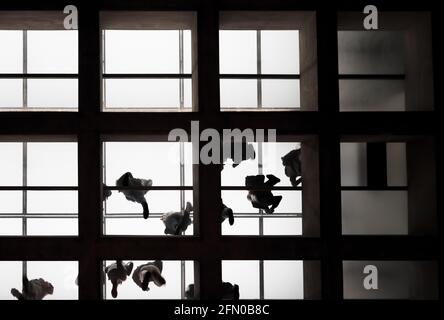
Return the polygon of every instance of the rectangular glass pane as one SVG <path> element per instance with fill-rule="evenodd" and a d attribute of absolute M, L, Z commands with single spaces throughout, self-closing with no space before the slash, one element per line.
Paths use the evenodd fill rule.
<path fill-rule="evenodd" d="M 260 299 L 259 267 L 259 261 L 226 261 L 222 261 L 222 281 L 231 283 L 233 285 L 239 285 L 239 293 L 240 299 Z"/>
<path fill-rule="evenodd" d="M 292 218 L 277 217 L 279 218 L 265 218 L 263 222 L 263 231 L 264 235 L 285 235 L 296 236 L 302 235 L 302 218 L 290 217 Z"/>
<path fill-rule="evenodd" d="M 104 85 L 105 85 L 104 94 L 106 108 L 130 108 L 134 109 L 141 108 L 180 108 L 180 79 L 106 79 Z M 192 104 L 192 88 L 190 79 L 184 79 L 184 108 L 191 108 Z"/>
<path fill-rule="evenodd" d="M 78 108 L 78 79 L 28 79 L 28 85 L 27 89 L 28 97 L 28 107 L 33 108 Z"/>
<path fill-rule="evenodd" d="M 341 157 L 341 186 L 367 186 L 367 154 L 366 143 L 341 143 L 340 147 Z"/>
<path fill-rule="evenodd" d="M 219 33 L 219 41 L 220 71 L 221 74 L 257 74 L 257 32 L 254 30 L 221 30 Z"/>
<path fill-rule="evenodd" d="M 276 261 L 270 260 L 268 261 L 264 261 L 264 299 L 303 299 L 304 297 L 303 261 Z"/>
<path fill-rule="evenodd" d="M 27 218 L 27 235 L 30 236 L 78 236 L 78 218 Z"/>
<path fill-rule="evenodd" d="M 403 74 L 405 71 L 405 59 L 404 54 L 405 50 L 404 35 L 401 31 L 374 31 L 370 32 L 364 31 L 338 31 L 339 74 Z"/>
<path fill-rule="evenodd" d="M 262 74 L 299 74 L 299 32 L 296 30 L 261 30 L 261 56 Z"/>
<path fill-rule="evenodd" d="M 407 174 L 406 143 L 387 143 L 387 186 L 407 186 Z"/>
<path fill-rule="evenodd" d="M 432 300 L 438 299 L 438 266 L 436 262 L 430 261 L 343 261 L 343 268 L 344 299 L 398 299 L 421 300 L 423 299 Z"/>
<path fill-rule="evenodd" d="M 22 211 L 22 192 L 20 191 L 0 191 L 0 217 L 1 219 L 1 214 L 21 213 Z"/>
<path fill-rule="evenodd" d="M 235 223 L 230 226 L 227 218 L 222 224 L 222 235 L 226 236 L 233 235 L 252 235 L 259 236 L 259 218 L 255 217 L 243 218 L 235 217 Z"/>
<path fill-rule="evenodd" d="M 18 218 L 1 218 L 1 212 L 0 214 L 0 236 L 21 236 L 22 234 L 22 219 Z M 0 300 L 5 300 L 1 298 L 2 293 L 0 293 L 0 294 Z M 2 289 L 1 287 L 0 290 Z"/>
<path fill-rule="evenodd" d="M 5 142 L 0 142 L 0 155 L 1 153 L 0 162 L 0 186 L 18 186 L 22 185 L 22 151 L 23 147 L 21 143 Z"/>
<path fill-rule="evenodd" d="M 405 92 L 404 81 L 400 80 L 339 80 L 340 98 L 340 107 L 341 111 L 405 111 Z"/>
<path fill-rule="evenodd" d="M 185 292 L 182 292 L 182 282 L 184 282 L 186 289 L 190 284 L 194 283 L 194 261 L 184 261 L 185 277 L 182 278 L 181 274 L 182 270 L 181 261 L 173 260 L 161 260 L 162 266 L 161 275 L 166 281 L 165 285 L 159 286 L 155 285 L 154 282 L 149 282 L 148 291 L 143 291 L 141 287 L 134 281 L 134 277 L 140 274 L 138 268 L 148 263 L 154 262 L 154 260 L 149 260 L 145 261 L 139 260 L 134 260 L 130 261 L 123 261 L 125 267 L 127 267 L 129 263 L 133 263 L 132 274 L 117 287 L 117 295 L 116 299 L 133 299 L 137 300 L 146 299 L 181 299 Z M 103 278 L 107 277 L 104 284 L 105 286 L 105 299 L 114 299 L 111 292 L 112 288 L 112 285 L 109 279 L 105 274 L 105 270 L 103 270 Z M 117 262 L 115 261 L 109 260 L 104 262 L 105 266 L 110 266 Z"/>
<path fill-rule="evenodd" d="M 78 73 L 78 32 L 75 30 L 46 30 L 42 31 L 38 30 L 27 30 L 28 50 L 28 73 Z"/>
<path fill-rule="evenodd" d="M 179 30 L 105 30 L 105 73 L 128 73 L 132 74 L 155 73 L 179 73 Z M 184 30 L 184 73 L 191 73 L 191 30 Z"/>
<path fill-rule="evenodd" d="M 23 108 L 23 81 L 20 79 L 0 79 L 0 110 L 4 109 Z"/>
<path fill-rule="evenodd" d="M 28 143 L 28 184 L 36 186 L 77 186 L 78 182 L 77 177 L 77 143 L 73 142 L 37 142 L 35 143 Z"/>
<path fill-rule="evenodd" d="M 125 173 L 130 171 L 135 178 L 151 179 L 154 186 L 180 186 L 180 143 L 174 142 L 105 142 L 106 156 L 106 178 L 105 183 L 110 186 L 115 185 L 116 180 L 120 178 Z M 191 143 L 184 143 L 184 150 L 186 154 L 184 166 L 186 180 L 191 187 L 192 183 L 192 147 Z"/>
<path fill-rule="evenodd" d="M 221 79 L 220 82 L 220 100 L 221 108 L 257 108 L 257 80 Z"/>
<path fill-rule="evenodd" d="M 288 108 L 292 109 L 296 108 L 300 108 L 300 89 L 299 80 L 276 80 L 262 80 L 262 108 L 282 108 L 286 109 Z"/>
<path fill-rule="evenodd" d="M 407 191 L 342 191 L 342 230 L 343 234 L 364 234 L 368 235 L 395 234 L 403 235 L 408 234 L 408 210 Z"/>
<path fill-rule="evenodd" d="M 23 32 L 20 30 L 0 30 L 0 43 L 2 44 L 2 48 L 0 51 L 0 73 L 23 73 Z M 0 92 L 9 92 L 7 91 L 0 90 Z"/>
<path fill-rule="evenodd" d="M 0 286 L 0 300 L 18 300 L 11 293 L 11 289 L 15 288 L 18 292 L 22 293 L 22 271 L 23 263 L 25 263 L 27 268 L 27 277 L 30 282 L 37 279 L 42 279 L 52 287 L 52 292 L 45 290 L 48 294 L 44 296 L 43 300 L 78 300 L 78 286 L 74 283 L 78 274 L 78 261 L 28 261 L 24 262 L 20 261 L 0 261 L 0 282 L 3 286 Z"/>
<path fill-rule="evenodd" d="M 77 191 L 27 191 L 27 205 L 28 213 L 46 213 L 50 214 L 61 213 L 78 213 L 78 198 Z"/>

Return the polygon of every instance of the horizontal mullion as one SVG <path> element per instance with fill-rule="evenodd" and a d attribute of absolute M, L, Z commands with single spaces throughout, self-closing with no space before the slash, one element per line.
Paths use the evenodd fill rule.
<path fill-rule="evenodd" d="M 439 258 L 441 249 L 437 238 L 432 236 L 391 235 L 344 235 L 341 239 L 341 255 L 343 260 L 428 260 L 426 259 L 435 260 Z"/>
<path fill-rule="evenodd" d="M 9 214 L 0 213 L 0 222 L 2 218 L 3 219 L 14 218 L 37 219 L 47 219 L 45 218 L 54 219 L 67 219 L 78 218 L 78 214 L 76 213 L 45 213 L 47 214 L 40 213 L 12 214 L 7 213 Z"/>
<path fill-rule="evenodd" d="M 405 80 L 406 76 L 405 74 L 341 74 L 337 77 L 342 80 Z"/>
<path fill-rule="evenodd" d="M 303 213 L 282 213 L 264 214 L 260 214 L 256 212 L 255 213 L 251 212 L 252 213 L 234 213 L 234 218 L 260 218 L 258 217 L 265 218 L 301 218 Z M 108 213 L 103 216 L 106 218 L 114 219 L 123 218 L 141 218 L 143 214 L 139 213 Z M 159 218 L 165 213 L 151 213 L 150 211 L 149 218 Z M 190 214 L 190 218 L 193 218 L 193 214 Z M 2 218 L 2 214 L 0 214 L 0 219 Z"/>
<path fill-rule="evenodd" d="M 119 73 L 117 74 L 113 74 L 105 73 L 107 74 L 102 74 L 103 79 L 190 79 L 192 78 L 192 74 L 185 74 L 180 73 L 174 74 L 170 73 L 152 74 L 153 73 L 147 74 L 123 74 Z"/>
<path fill-rule="evenodd" d="M 398 186 L 378 187 L 360 186 L 341 186 L 341 190 L 344 191 L 406 191 L 408 190 L 408 186 Z"/>
<path fill-rule="evenodd" d="M 250 191 L 248 190 L 255 191 L 269 191 L 269 190 L 273 191 L 273 190 L 277 191 L 281 190 L 282 191 L 301 191 L 304 189 L 301 187 L 283 186 L 265 187 L 256 187 L 236 186 L 223 186 L 222 185 L 221 190 L 235 190 L 235 191 L 239 190 L 243 190 Z"/>
<path fill-rule="evenodd" d="M 14 74 L 1 74 L 0 72 L 0 79 L 76 79 L 79 77 L 78 74 L 52 73 L 46 73 Z"/>
<path fill-rule="evenodd" d="M 123 190 L 162 190 L 166 191 L 171 190 L 193 190 L 193 186 L 150 186 L 142 187 L 144 186 L 136 187 L 123 187 L 105 186 L 104 189 L 107 190 L 114 190 L 118 191 Z"/>
<path fill-rule="evenodd" d="M 78 191 L 79 188 L 74 186 L 22 186 L 0 186 L 0 191 Z"/>
<path fill-rule="evenodd" d="M 278 80 L 295 79 L 300 79 L 300 75 L 298 74 L 221 74 L 219 75 L 220 79 L 274 79 Z"/>

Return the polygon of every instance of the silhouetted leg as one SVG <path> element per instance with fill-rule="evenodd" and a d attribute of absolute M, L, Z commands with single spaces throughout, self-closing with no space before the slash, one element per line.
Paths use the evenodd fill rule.
<path fill-rule="evenodd" d="M 118 286 L 117 281 L 112 281 L 112 287 L 111 294 L 112 292 L 112 297 L 115 298 L 118 296 L 117 287 Z"/>
<path fill-rule="evenodd" d="M 147 202 L 146 201 L 141 203 L 143 208 L 143 215 L 144 219 L 147 219 L 149 216 L 149 210 Z"/>
<path fill-rule="evenodd" d="M 274 213 L 274 209 L 277 208 L 277 207 L 280 203 L 282 199 L 282 196 L 275 196 L 273 197 L 273 201 L 271 209 Z"/>

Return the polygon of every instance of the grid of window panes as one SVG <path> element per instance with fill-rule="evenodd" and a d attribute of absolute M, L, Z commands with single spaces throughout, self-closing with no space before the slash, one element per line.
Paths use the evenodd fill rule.
<path fill-rule="evenodd" d="M 178 142 L 128 141 L 108 141 L 103 143 L 103 166 L 104 188 L 112 192 L 110 196 L 103 200 L 103 234 L 108 235 L 164 235 L 165 226 L 161 219 L 163 215 L 172 212 L 182 212 L 186 207 L 187 202 L 193 204 L 192 147 L 191 143 Z M 126 172 L 130 172 L 134 178 L 153 181 L 151 186 L 144 189 L 148 191 L 145 195 L 150 212 L 147 220 L 143 219 L 142 208 L 139 203 L 128 201 L 116 185 L 116 181 Z M 185 230 L 184 235 L 194 235 L 193 223 Z M 194 212 L 189 216 L 193 220 Z"/>
<path fill-rule="evenodd" d="M 193 74 L 193 35 L 190 24 L 182 25 L 173 25 L 164 20 L 160 23 L 142 27 L 136 23 L 137 19 L 147 21 L 164 17 L 165 13 L 159 13 L 157 17 L 149 16 L 134 16 L 132 21 L 125 23 L 121 21 L 114 22 L 112 13 L 104 12 L 102 16 L 102 75 L 103 81 L 102 92 L 103 102 L 102 100 L 103 111 L 191 111 L 193 104 L 192 78 Z M 193 13 L 185 14 L 188 20 L 193 21 Z M 180 17 L 180 13 L 175 14 Z"/>
<path fill-rule="evenodd" d="M 233 210 L 235 221 L 233 225 L 229 225 L 228 219 L 222 223 L 222 235 L 302 235 L 302 183 L 297 186 L 292 186 L 290 179 L 285 173 L 285 167 L 280 159 L 294 150 L 301 149 L 301 142 L 257 142 L 251 144 L 255 151 L 255 159 L 250 159 L 243 161 L 236 167 L 232 166 L 234 160 L 230 159 L 224 164 L 221 174 L 222 203 Z M 256 209 L 247 198 L 248 190 L 245 190 L 245 180 L 247 176 L 255 176 L 264 174 L 266 182 L 268 175 L 275 175 L 280 181 L 271 188 L 273 196 L 282 196 L 281 202 L 272 214 L 267 214 L 261 209 Z"/>
<path fill-rule="evenodd" d="M 0 93 L 0 111 L 76 111 L 78 106 L 78 34 L 76 30 L 36 30 L 32 29 L 14 30 L 3 30 L 0 25 L 0 43 L 2 43 L 2 49 L 0 53 Z"/>
<path fill-rule="evenodd" d="M 226 111 L 233 110 L 256 110 L 260 109 L 283 110 L 296 110 L 300 108 L 299 61 L 299 30 L 220 30 L 219 36 L 220 72 L 220 101 L 221 109 Z"/>
<path fill-rule="evenodd" d="M 43 142 L 39 141 L 20 141 L 7 139 L 9 141 L 0 141 L 0 152 L 2 156 L 0 160 L 0 235 L 32 236 L 63 235 L 78 236 L 78 188 L 77 165 L 77 143 L 72 141 Z"/>

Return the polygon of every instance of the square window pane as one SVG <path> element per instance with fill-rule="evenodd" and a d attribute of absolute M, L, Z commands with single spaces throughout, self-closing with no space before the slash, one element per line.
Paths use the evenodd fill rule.
<path fill-rule="evenodd" d="M 394 80 L 339 80 L 340 98 L 340 107 L 341 111 L 405 111 L 405 92 L 404 81 Z"/>
<path fill-rule="evenodd" d="M 300 91 L 299 80 L 265 80 L 265 79 L 261 81 L 262 85 L 262 108 L 278 108 L 291 109 L 300 108 Z"/>
<path fill-rule="evenodd" d="M 303 261 L 271 261 L 264 261 L 264 299 L 303 299 L 304 297 Z"/>
<path fill-rule="evenodd" d="M 28 184 L 32 186 L 78 186 L 77 173 L 77 143 L 73 142 L 39 142 L 37 143 L 28 143 Z"/>
<path fill-rule="evenodd" d="M 261 54 L 262 74 L 299 74 L 299 32 L 296 30 L 262 30 L 261 33 Z"/>
<path fill-rule="evenodd" d="M 0 155 L 1 153 L 0 162 L 0 186 L 18 186 L 22 185 L 22 153 L 23 145 L 20 143 L 4 142 L 0 142 Z"/>
<path fill-rule="evenodd" d="M 75 30 L 45 30 L 43 31 L 32 30 L 27 31 L 28 43 L 28 73 L 78 73 L 78 32 Z"/>
<path fill-rule="evenodd" d="M 401 31 L 376 31 L 372 32 L 362 31 L 338 31 L 339 74 L 403 74 L 405 71 L 404 50 L 405 52 L 404 35 Z"/>
<path fill-rule="evenodd" d="M 2 109 L 23 108 L 23 81 L 20 79 L 0 79 L 0 110 Z"/>
<path fill-rule="evenodd" d="M 21 213 L 22 211 L 22 192 L 20 191 L 0 191 L 0 219 L 2 213 Z"/>
<path fill-rule="evenodd" d="M 250 80 L 228 79 L 220 79 L 220 100 L 221 108 L 256 108 L 258 103 L 257 100 L 257 80 Z"/>
<path fill-rule="evenodd" d="M 78 79 L 28 79 L 28 107 L 39 108 L 78 108 Z"/>
<path fill-rule="evenodd" d="M 105 86 L 105 108 L 161 108 L 180 108 L 180 79 L 107 79 L 104 84 Z M 191 108 L 192 102 L 192 88 L 190 79 L 184 79 L 184 108 Z"/>
<path fill-rule="evenodd" d="M 259 261 L 222 261 L 222 282 L 229 282 L 233 285 L 239 285 L 239 293 L 240 299 L 260 299 L 259 278 Z"/>
<path fill-rule="evenodd" d="M 0 43 L 2 43 L 2 48 L 0 51 L 0 73 L 23 73 L 23 32 L 20 30 L 0 30 Z M 9 92 L 7 91 L 0 90 L 0 92 Z"/>
<path fill-rule="evenodd" d="M 133 299 L 137 300 L 152 299 L 182 299 L 182 280 L 185 283 L 185 289 L 190 284 L 194 283 L 194 276 L 190 276 L 194 273 L 194 261 L 183 261 L 185 270 L 185 277 L 182 279 L 182 261 L 172 260 L 162 260 L 162 269 L 161 274 L 167 283 L 165 285 L 158 287 L 152 282 L 149 283 L 149 291 L 144 291 L 137 285 L 133 279 L 134 273 L 138 267 L 150 262 L 153 262 L 153 260 L 146 261 L 137 260 L 123 261 L 123 263 L 133 262 L 133 273 L 122 283 L 118 287 L 118 294 L 117 299 Z M 105 287 L 105 299 L 114 299 L 111 294 L 112 284 L 106 276 Z M 108 266 L 116 262 L 116 261 L 109 260 L 105 261 L 105 265 Z"/>
<path fill-rule="evenodd" d="M 221 30 L 219 33 L 219 43 L 220 47 L 219 51 L 220 59 L 220 74 L 257 74 L 257 31 L 253 30 Z"/>
<path fill-rule="evenodd" d="M 172 73 L 179 73 L 179 30 L 105 30 L 105 72 L 108 73 Z M 191 30 L 184 30 L 184 73 L 191 73 Z"/>

